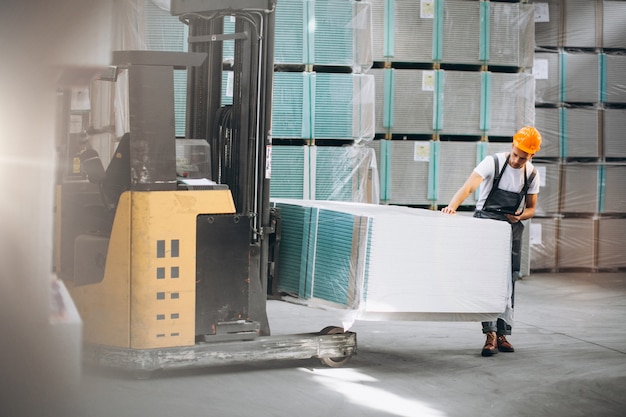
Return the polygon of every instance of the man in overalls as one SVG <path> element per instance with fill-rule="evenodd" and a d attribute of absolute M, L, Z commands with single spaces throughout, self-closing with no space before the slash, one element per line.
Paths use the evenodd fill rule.
<path fill-rule="evenodd" d="M 454 195 L 448 206 L 441 209 L 443 213 L 454 214 L 463 201 L 482 184 L 473 217 L 506 221 L 512 225 L 512 273 L 511 306 L 494 322 L 482 322 L 482 329 L 486 337 L 486 342 L 481 352 L 482 356 L 491 356 L 499 352 L 513 352 L 514 348 L 505 337 L 511 333 L 514 292 L 514 284 L 519 274 L 521 261 L 521 243 L 524 226 L 521 221 L 534 217 L 540 183 L 539 175 L 530 161 L 533 155 L 541 148 L 541 134 L 533 127 L 527 126 L 522 128 L 514 135 L 511 151 L 488 156 L 479 163 L 460 189 Z"/>

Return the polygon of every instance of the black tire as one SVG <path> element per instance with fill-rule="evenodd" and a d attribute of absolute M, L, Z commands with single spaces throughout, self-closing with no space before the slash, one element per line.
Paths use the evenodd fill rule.
<path fill-rule="evenodd" d="M 348 356 L 336 357 L 328 357 L 320 358 L 320 361 L 325 365 L 334 368 L 338 368 L 343 366 L 351 359 L 352 355 Z M 320 335 L 339 334 L 345 333 L 344 329 L 340 327 L 332 326 L 327 326 L 319 332 Z"/>

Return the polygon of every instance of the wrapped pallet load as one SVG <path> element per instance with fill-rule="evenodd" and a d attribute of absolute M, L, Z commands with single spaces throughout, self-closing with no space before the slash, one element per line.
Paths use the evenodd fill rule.
<path fill-rule="evenodd" d="M 311 307 L 336 309 L 346 322 L 359 320 L 493 321 L 510 304 L 510 227 L 504 222 L 490 222 L 466 216 L 447 216 L 431 210 L 369 204 L 322 201 L 275 199 L 272 204 L 280 210 L 283 221 L 278 272 L 278 289 L 286 299 Z M 482 251 L 471 251 L 478 241 Z M 489 234 L 490 240 L 480 239 Z"/>

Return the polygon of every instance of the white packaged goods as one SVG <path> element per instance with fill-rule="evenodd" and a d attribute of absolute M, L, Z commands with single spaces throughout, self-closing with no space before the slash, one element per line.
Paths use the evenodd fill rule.
<path fill-rule="evenodd" d="M 510 301 L 510 226 L 505 222 L 474 218 L 470 216 L 448 215 L 431 210 L 369 204 L 322 201 L 273 200 L 274 207 L 280 208 L 283 221 L 278 272 L 278 288 L 294 301 L 312 307 L 346 309 L 351 311 L 355 319 L 370 320 L 481 321 L 494 319 L 503 312 Z"/>

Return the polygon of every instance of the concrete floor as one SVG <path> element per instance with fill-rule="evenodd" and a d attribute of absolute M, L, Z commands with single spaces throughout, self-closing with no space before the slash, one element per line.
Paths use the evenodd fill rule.
<path fill-rule="evenodd" d="M 454 322 L 356 322 L 352 329 L 358 336 L 358 353 L 343 368 L 328 368 L 317 359 L 293 361 L 274 361 L 160 373 L 147 380 L 138 380 L 117 372 L 85 369 L 79 403 L 74 409 L 76 417 L 144 417 L 270 416 L 385 417 L 399 416 L 442 417 L 502 416 L 606 417 L 626 415 L 626 273 L 553 273 L 531 275 L 518 283 L 516 294 L 516 325 L 510 340 L 516 348 L 516 353 L 500 353 L 490 358 L 481 357 L 480 352 L 484 339 L 478 323 Z M 316 332 L 328 325 L 339 325 L 336 313 L 303 307 L 280 301 L 269 301 L 268 312 L 273 334 Z"/>

